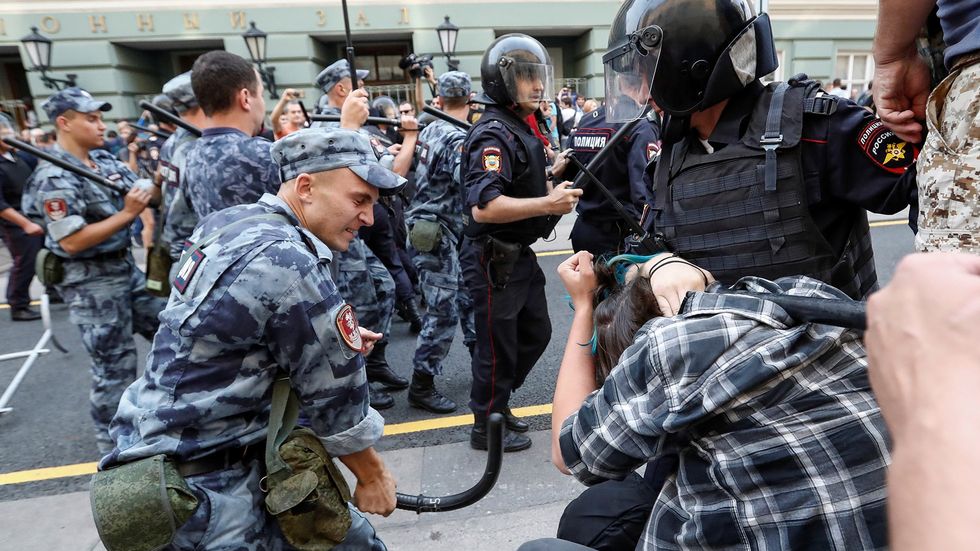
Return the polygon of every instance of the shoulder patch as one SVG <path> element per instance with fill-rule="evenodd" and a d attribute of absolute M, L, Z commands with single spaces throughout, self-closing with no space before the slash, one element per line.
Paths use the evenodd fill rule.
<path fill-rule="evenodd" d="M 357 319 L 353 307 L 349 304 L 344 304 L 338 311 L 335 321 L 339 334 L 346 345 L 352 350 L 359 352 L 363 349 L 363 344 L 360 333 Z"/>
<path fill-rule="evenodd" d="M 897 174 L 902 174 L 915 160 L 919 151 L 911 144 L 904 141 L 887 128 L 881 120 L 875 119 L 862 128 L 858 134 L 857 141 L 860 148 L 874 163 L 885 170 Z"/>
<path fill-rule="evenodd" d="M 173 287 L 181 293 L 185 292 L 196 271 L 205 258 L 205 254 L 199 250 L 194 250 L 187 259 L 185 259 L 174 279 L 172 283 Z"/>
<path fill-rule="evenodd" d="M 482 158 L 483 170 L 486 171 L 500 172 L 501 168 L 501 149 L 495 146 L 488 146 L 483 149 Z"/>
<path fill-rule="evenodd" d="M 419 161 L 424 164 L 428 164 L 429 150 L 429 145 L 425 143 L 419 142 Z"/>
<path fill-rule="evenodd" d="M 45 201 L 43 207 L 45 213 L 50 220 L 55 221 L 61 220 L 67 216 L 67 204 L 64 198 L 53 198 Z"/>
<path fill-rule="evenodd" d="M 379 159 L 385 156 L 389 152 L 380 141 L 376 138 L 371 137 L 369 140 L 374 150 L 376 155 Z"/>

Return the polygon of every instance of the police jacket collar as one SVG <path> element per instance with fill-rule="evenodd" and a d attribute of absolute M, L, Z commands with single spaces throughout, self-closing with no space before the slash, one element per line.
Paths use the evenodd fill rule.
<path fill-rule="evenodd" d="M 289 206 L 281 199 L 278 196 L 266 193 L 259 199 L 258 203 L 268 207 L 275 212 L 286 216 L 291 224 L 296 227 L 304 241 L 321 260 L 332 261 L 332 251 L 318 238 L 307 229 L 300 225 L 299 219 Z"/>
<path fill-rule="evenodd" d="M 212 136 L 226 134 L 240 134 L 244 136 L 249 137 L 246 133 L 236 128 L 228 127 L 213 127 L 202 130 L 202 137 Z"/>
<path fill-rule="evenodd" d="M 740 141 L 746 129 L 759 95 L 763 93 L 765 87 L 757 80 L 751 83 L 730 99 L 708 141 L 713 144 L 731 145 Z"/>

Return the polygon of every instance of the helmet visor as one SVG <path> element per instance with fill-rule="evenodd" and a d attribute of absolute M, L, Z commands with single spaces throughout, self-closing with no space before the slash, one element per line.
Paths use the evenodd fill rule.
<path fill-rule="evenodd" d="M 650 26 L 630 34 L 619 44 L 611 46 L 603 57 L 605 81 L 606 111 L 607 121 L 620 123 L 634 120 L 643 115 L 650 98 L 651 84 L 657 68 L 662 44 L 662 30 L 656 26 Z"/>
<path fill-rule="evenodd" d="M 546 64 L 518 61 L 505 56 L 501 61 L 500 71 L 507 92 L 512 101 L 516 103 L 535 102 L 552 99 L 552 92 L 554 88 L 553 66 Z"/>

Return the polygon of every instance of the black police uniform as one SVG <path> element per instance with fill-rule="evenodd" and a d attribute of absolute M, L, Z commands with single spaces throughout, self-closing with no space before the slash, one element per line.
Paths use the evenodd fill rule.
<path fill-rule="evenodd" d="M 477 339 L 472 362 L 473 380 L 469 404 L 479 425 L 491 412 L 505 412 L 512 392 L 521 386 L 550 341 L 551 326 L 544 289 L 546 279 L 529 245 L 551 232 L 547 217 L 543 216 L 502 224 L 476 223 L 469 214 L 473 206 L 481 208 L 497 197 L 531 198 L 548 195 L 544 146 L 523 120 L 511 111 L 496 105 L 489 105 L 481 118 L 468 133 L 463 146 L 460 174 L 464 187 L 464 211 L 466 222 L 460 260 L 465 282 L 473 301 Z"/>
<path fill-rule="evenodd" d="M 648 196 L 645 170 L 648 162 L 655 158 L 660 149 L 659 136 L 659 127 L 644 120 L 637 124 L 633 131 L 615 146 L 614 150 L 593 173 L 615 196 L 634 220 L 639 221 L 643 208 L 652 199 Z M 632 232 L 615 210 L 606 196 L 594 183 L 587 181 L 582 185 L 583 193 L 577 206 L 578 217 L 571 232 L 571 240 L 574 251 L 586 250 L 596 256 L 623 253 L 624 240 Z M 578 160 L 587 165 L 624 123 L 611 123 L 606 120 L 605 106 L 583 116 L 578 127 L 572 131 L 569 142 Z M 577 166 L 569 165 L 562 177 L 566 180 L 572 180 L 578 173 Z"/>
<path fill-rule="evenodd" d="M 7 284 L 6 299 L 13 313 L 22 312 L 30 306 L 29 287 L 34 275 L 34 262 L 37 254 L 43 245 L 43 235 L 35 236 L 28 235 L 16 224 L 0 218 L 0 237 L 10 251 L 13 262 Z M 19 151 L 11 151 L 8 158 L 0 154 L 0 211 L 10 208 L 23 214 L 21 206 L 28 180 L 37 164 L 37 159 Z"/>
<path fill-rule="evenodd" d="M 706 145 L 693 132 L 675 144 L 665 145 L 656 166 L 647 167 L 654 186 L 654 208 L 646 223 L 670 249 L 711 272 L 719 281 L 730 283 L 747 274 L 771 279 L 802 273 L 832 284 L 859 300 L 875 289 L 877 281 L 866 210 L 890 215 L 916 203 L 915 170 L 908 170 L 918 151 L 883 127 L 874 115 L 850 101 L 818 93 L 817 84 L 800 75 L 789 82 L 763 86 L 757 80 L 731 99 Z"/>

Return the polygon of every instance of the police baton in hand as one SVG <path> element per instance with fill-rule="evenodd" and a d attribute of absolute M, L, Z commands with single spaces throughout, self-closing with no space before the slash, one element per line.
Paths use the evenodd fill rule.
<path fill-rule="evenodd" d="M 422 495 L 408 495 L 400 493 L 396 494 L 396 508 L 406 510 L 413 511 L 417 513 L 430 512 L 446 512 L 466 507 L 475 503 L 484 497 L 493 489 L 500 473 L 503 455 L 504 417 L 499 413 L 494 413 L 489 416 L 487 429 L 488 435 L 488 457 L 483 476 L 474 486 L 462 492 L 443 497 L 429 497 Z"/>
<path fill-rule="evenodd" d="M 128 194 L 128 189 L 91 170 L 64 160 L 30 144 L 12 137 L 3 137 L 2 141 L 11 146 L 77 175 L 90 180 L 97 184 L 124 195 Z"/>
<path fill-rule="evenodd" d="M 774 303 L 782 308 L 793 318 L 798 321 L 810 323 L 817 323 L 851 329 L 865 330 L 867 326 L 866 311 L 866 303 L 862 301 L 770 293 L 757 293 L 735 290 L 720 290 L 718 293 L 748 296 L 754 297 Z"/>
<path fill-rule="evenodd" d="M 141 108 L 149 111 L 159 118 L 182 128 L 198 137 L 202 135 L 202 130 L 185 121 L 179 117 L 145 100 L 139 102 Z"/>
<path fill-rule="evenodd" d="M 398 119 L 370 116 L 366 118 L 365 124 L 376 125 L 386 125 L 396 127 L 401 127 L 401 121 Z M 339 122 L 341 119 L 341 115 L 333 114 L 315 114 L 309 116 L 309 120 L 320 122 Z M 425 128 L 426 124 L 424 123 L 418 123 L 418 130 Z"/>
<path fill-rule="evenodd" d="M 129 126 L 141 132 L 149 133 L 154 135 L 160 138 L 165 140 L 171 136 L 171 133 L 163 131 L 155 130 L 151 128 L 141 125 L 134 123 L 129 123 Z"/>
<path fill-rule="evenodd" d="M 457 119 L 427 104 L 423 109 L 423 112 L 447 122 L 465 130 L 469 130 L 472 126 L 471 123 Z"/>

